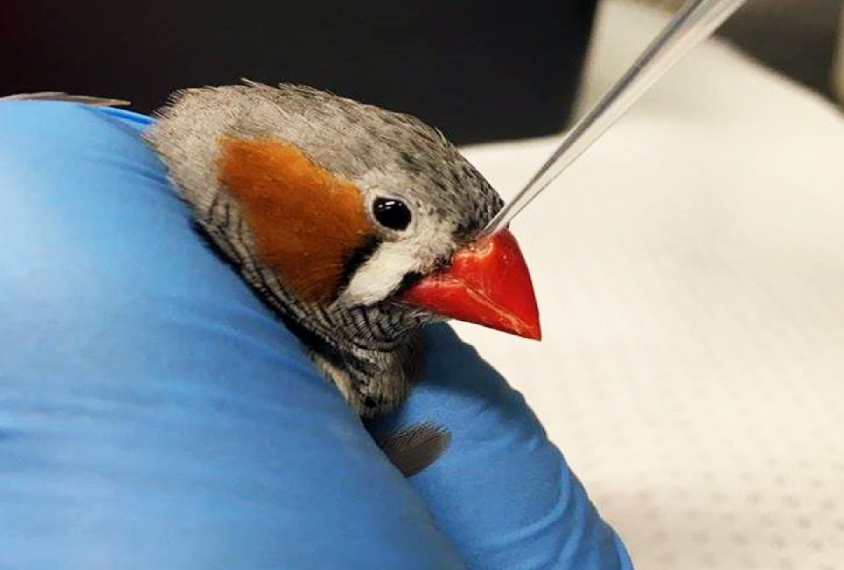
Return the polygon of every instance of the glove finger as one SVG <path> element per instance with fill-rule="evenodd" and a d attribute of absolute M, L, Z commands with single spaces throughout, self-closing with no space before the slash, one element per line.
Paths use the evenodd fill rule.
<path fill-rule="evenodd" d="M 449 445 L 437 460 L 409 480 L 426 501 L 439 527 L 446 533 L 471 569 L 551 569 L 610 570 L 632 567 L 619 538 L 599 516 L 583 488 L 520 395 L 445 324 L 428 328 L 429 355 L 424 375 L 401 410 L 391 416 L 374 421 L 370 427 L 377 439 L 413 425 L 433 425 L 450 432 Z"/>

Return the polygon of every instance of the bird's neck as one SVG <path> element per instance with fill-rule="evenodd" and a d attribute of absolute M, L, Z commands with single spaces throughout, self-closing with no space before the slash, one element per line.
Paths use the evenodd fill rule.
<path fill-rule="evenodd" d="M 254 279 L 247 276 L 267 303 L 271 305 L 290 331 L 300 339 L 319 368 L 335 384 L 351 406 L 359 415 L 371 417 L 394 409 L 406 396 L 410 385 L 419 375 L 424 357 L 421 329 L 427 320 L 399 308 L 381 307 L 360 307 L 352 309 L 324 309 L 300 303 L 285 291 L 279 290 L 268 294 L 265 282 L 256 287 Z"/>

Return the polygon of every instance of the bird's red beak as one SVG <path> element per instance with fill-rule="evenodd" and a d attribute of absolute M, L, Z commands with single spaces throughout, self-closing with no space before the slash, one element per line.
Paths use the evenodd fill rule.
<path fill-rule="evenodd" d="M 400 296 L 403 303 L 419 307 L 440 315 L 485 326 L 534 340 L 542 339 L 537 305 L 529 272 L 515 237 L 506 228 L 491 236 L 481 240 L 455 253 L 449 266 L 423 278 Z"/>

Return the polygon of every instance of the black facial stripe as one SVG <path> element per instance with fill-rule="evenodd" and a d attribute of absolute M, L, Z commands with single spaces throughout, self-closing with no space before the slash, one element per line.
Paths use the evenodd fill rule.
<path fill-rule="evenodd" d="M 390 293 L 390 297 L 394 297 L 399 296 L 409 289 L 424 277 L 421 273 L 415 272 L 410 272 L 405 274 L 396 289 Z"/>
<path fill-rule="evenodd" d="M 337 290 L 337 296 L 347 288 L 356 271 L 369 259 L 370 259 L 382 241 L 374 237 L 369 237 L 351 253 L 344 263 L 342 272 L 338 281 Z"/>

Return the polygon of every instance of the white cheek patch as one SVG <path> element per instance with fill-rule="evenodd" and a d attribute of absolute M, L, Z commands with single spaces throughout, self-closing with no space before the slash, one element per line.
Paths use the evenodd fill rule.
<path fill-rule="evenodd" d="M 369 305 L 382 301 L 397 288 L 407 273 L 417 271 L 427 264 L 424 252 L 420 252 L 419 244 L 414 241 L 408 242 L 386 242 L 381 244 L 372 257 L 368 260 L 357 270 L 346 288 L 341 294 L 337 302 L 346 306 Z"/>

